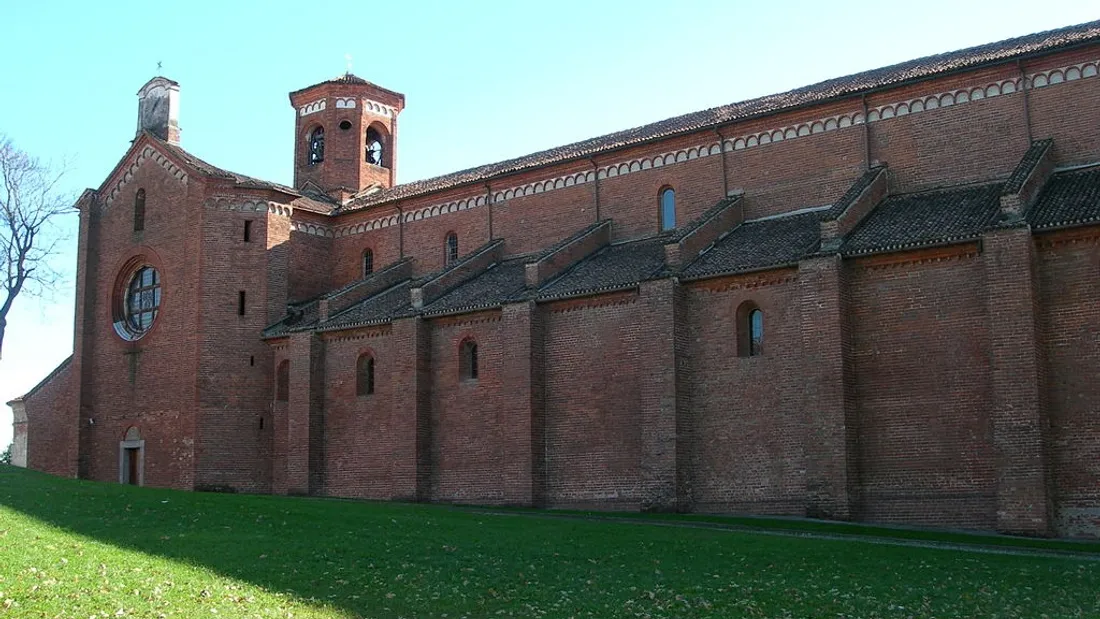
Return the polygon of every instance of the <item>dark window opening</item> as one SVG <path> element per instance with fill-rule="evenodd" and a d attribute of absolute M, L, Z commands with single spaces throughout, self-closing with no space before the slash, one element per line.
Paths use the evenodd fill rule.
<path fill-rule="evenodd" d="M 145 205 L 146 197 L 145 190 L 142 188 L 137 191 L 134 204 L 133 225 L 134 232 L 144 231 L 145 209 Z"/>
<path fill-rule="evenodd" d="M 246 294 L 243 290 L 238 292 L 238 316 L 245 316 Z"/>
<path fill-rule="evenodd" d="M 373 255 L 372 250 L 368 249 L 363 252 L 363 276 L 365 277 L 371 275 L 373 272 Z"/>
<path fill-rule="evenodd" d="M 244 223 L 243 240 L 245 242 L 251 242 L 251 233 L 252 221 L 247 219 Z"/>
<path fill-rule="evenodd" d="M 446 235 L 445 252 L 445 265 L 449 265 L 457 261 L 459 256 L 458 238 L 456 233 L 451 232 Z"/>
<path fill-rule="evenodd" d="M 352 123 L 348 120 L 344 120 L 339 123 L 339 128 L 344 131 L 348 130 L 352 127 Z"/>
<path fill-rule="evenodd" d="M 314 165 L 323 162 L 324 158 L 324 131 L 323 127 L 317 127 L 310 135 L 308 155 L 308 161 L 309 165 Z"/>
<path fill-rule="evenodd" d="M 276 376 L 276 401 L 288 402 L 289 396 L 289 360 L 284 360 L 278 365 Z"/>
<path fill-rule="evenodd" d="M 675 191 L 671 188 L 664 188 L 660 194 L 660 227 L 661 231 L 671 230 L 676 228 L 675 195 Z"/>
<path fill-rule="evenodd" d="M 375 386 L 375 359 L 368 354 L 362 354 L 357 361 L 356 374 L 356 392 L 358 396 L 363 396 L 373 394 Z"/>
<path fill-rule="evenodd" d="M 385 149 L 383 137 L 378 130 L 372 127 L 367 130 L 365 142 L 365 151 L 366 161 L 372 165 L 385 166 Z"/>
<path fill-rule="evenodd" d="M 139 269 L 133 276 L 128 286 L 124 308 L 125 320 L 125 330 L 136 339 L 150 329 L 158 313 L 161 300 L 161 283 L 157 270 L 149 265 Z"/>
<path fill-rule="evenodd" d="M 763 354 L 763 341 L 764 337 L 763 312 L 752 301 L 746 301 L 737 309 L 737 332 L 738 356 L 743 357 L 759 356 Z"/>
<path fill-rule="evenodd" d="M 472 340 L 467 340 L 462 343 L 460 350 L 460 376 L 462 380 L 478 380 L 478 357 L 477 344 Z"/>
<path fill-rule="evenodd" d="M 264 429 L 264 417 L 261 416 L 259 419 L 259 429 L 262 430 Z"/>
<path fill-rule="evenodd" d="M 254 355 L 250 355 L 249 362 L 250 366 L 254 366 L 255 364 L 255 360 Z"/>

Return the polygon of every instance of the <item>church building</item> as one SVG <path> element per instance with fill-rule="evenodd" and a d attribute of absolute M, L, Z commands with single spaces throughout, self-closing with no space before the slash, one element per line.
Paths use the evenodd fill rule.
<path fill-rule="evenodd" d="M 1039 536 L 1100 537 L 1100 21 L 932 56 L 703 111 L 439 177 L 398 184 L 398 123 L 406 97 L 350 73 L 292 92 L 294 180 L 289 186 L 236 174 L 207 163 L 180 146 L 180 84 L 158 76 L 140 88 L 136 138 L 101 185 L 80 195 L 74 354 L 28 393 L 13 401 L 16 463 L 60 476 L 180 489 L 559 508 L 766 514 L 988 530 Z"/>

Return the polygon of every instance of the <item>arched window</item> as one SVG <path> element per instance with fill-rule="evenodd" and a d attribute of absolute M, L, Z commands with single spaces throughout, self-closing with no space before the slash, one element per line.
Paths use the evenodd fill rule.
<path fill-rule="evenodd" d="M 385 140 L 380 132 L 375 127 L 371 127 L 366 130 L 365 145 L 365 159 L 368 163 L 379 166 L 386 166 Z"/>
<path fill-rule="evenodd" d="M 478 379 L 478 356 L 477 345 L 475 341 L 471 339 L 464 340 L 460 347 L 460 379 L 468 381 L 473 381 Z"/>
<path fill-rule="evenodd" d="M 373 394 L 375 385 L 375 362 L 373 357 L 368 353 L 364 353 L 358 357 L 356 368 L 356 395 L 363 396 Z"/>
<path fill-rule="evenodd" d="M 445 265 L 449 265 L 457 261 L 459 256 L 458 238 L 456 232 L 449 232 L 446 237 L 445 248 Z"/>
<path fill-rule="evenodd" d="M 136 232 L 144 230 L 145 208 L 146 195 L 145 190 L 142 188 L 137 191 L 135 196 L 133 220 L 133 230 Z"/>
<path fill-rule="evenodd" d="M 746 301 L 738 308 L 737 315 L 738 356 L 745 357 L 760 356 L 763 352 L 763 340 L 764 334 L 763 313 L 756 304 L 751 301 Z"/>
<path fill-rule="evenodd" d="M 671 230 L 676 228 L 675 196 L 675 191 L 670 187 L 666 187 L 661 190 L 659 196 L 660 231 L 664 231 Z"/>
<path fill-rule="evenodd" d="M 367 249 L 363 251 L 362 264 L 363 277 L 367 277 L 373 273 L 373 253 L 371 249 Z"/>
<path fill-rule="evenodd" d="M 289 360 L 282 360 L 278 366 L 276 374 L 276 401 L 285 402 L 289 400 L 289 369 L 290 365 Z"/>
<path fill-rule="evenodd" d="M 311 132 L 309 142 L 308 161 L 309 165 L 314 165 L 323 162 L 324 158 L 324 128 L 319 126 Z"/>

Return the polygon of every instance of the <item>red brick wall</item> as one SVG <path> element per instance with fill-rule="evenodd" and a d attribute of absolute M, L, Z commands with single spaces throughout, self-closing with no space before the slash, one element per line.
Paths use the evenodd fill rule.
<path fill-rule="evenodd" d="M 373 265 L 375 273 L 400 259 L 400 226 L 393 225 L 367 232 L 339 237 L 332 241 L 332 288 L 339 288 L 363 277 L 363 251 L 369 248 L 373 254 Z"/>
<path fill-rule="evenodd" d="M 1050 440 L 1055 510 L 1055 533 L 1062 536 L 1087 534 L 1096 535 L 1100 521 L 1100 417 L 1097 413 L 1100 396 L 1100 293 L 1100 249 L 1095 238 L 1074 239 L 1054 234 L 1039 238 L 1038 269 L 1040 280 L 1040 320 L 1049 377 L 1047 395 L 1051 432 Z"/>
<path fill-rule="evenodd" d="M 326 390 L 325 394 L 326 478 L 325 493 L 335 496 L 386 499 L 394 496 L 391 474 L 392 454 L 394 446 L 394 408 L 392 404 L 398 396 L 394 379 L 395 359 L 388 327 L 361 331 L 327 340 L 325 360 Z M 356 370 L 358 357 L 366 352 L 375 359 L 375 392 L 369 395 L 356 395 Z"/>
<path fill-rule="evenodd" d="M 521 255 L 544 249 L 596 222 L 594 183 L 588 183 L 528 196 L 524 196 L 493 204 L 493 227 L 494 237 L 506 239 L 505 251 L 507 255 Z"/>
<path fill-rule="evenodd" d="M 742 277 L 706 282 L 689 287 L 685 305 L 691 346 L 691 394 L 693 425 L 692 485 L 695 510 L 798 515 L 805 511 L 805 487 L 803 453 L 803 420 L 800 408 L 789 404 L 799 400 L 801 387 L 800 334 L 797 284 L 791 275 L 777 278 Z M 753 357 L 738 357 L 738 330 L 747 328 L 736 319 L 739 305 L 750 300 L 764 312 L 764 355 Z"/>
<path fill-rule="evenodd" d="M 199 332 L 199 419 L 197 431 L 195 485 L 200 488 L 231 487 L 239 491 L 270 492 L 271 422 L 269 409 L 271 389 L 272 358 L 270 349 L 259 336 L 269 321 L 267 279 L 254 274 L 266 272 L 269 262 L 267 231 L 267 204 L 260 202 L 262 212 L 206 206 L 202 213 L 202 263 L 200 294 L 201 328 Z M 245 315 L 238 315 L 239 291 L 245 291 Z M 250 241 L 243 241 L 244 221 L 252 221 Z"/>
<path fill-rule="evenodd" d="M 635 295 L 617 296 L 559 303 L 546 307 L 545 321 L 546 457 L 546 500 L 552 506 L 639 507 L 642 498 L 639 486 L 642 436 L 638 421 L 643 402 L 639 388 L 648 375 L 643 369 L 649 349 L 645 314 L 638 310 Z"/>
<path fill-rule="evenodd" d="M 981 262 L 966 257 L 939 261 L 852 265 L 849 273 L 855 385 L 858 417 L 861 517 L 870 521 L 916 523 L 987 528 L 995 526 L 995 474 L 989 410 L 989 336 L 985 316 Z"/>
<path fill-rule="evenodd" d="M 870 123 L 872 159 L 888 163 L 893 176 L 895 190 L 901 192 L 1008 177 L 1028 146 L 1023 107 L 1022 94 L 1016 93 L 936 109 Z"/>
<path fill-rule="evenodd" d="M 301 301 L 325 293 L 333 288 L 331 277 L 332 271 L 330 263 L 332 259 L 332 239 L 300 231 L 292 231 L 289 238 L 288 301 Z"/>
<path fill-rule="evenodd" d="M 500 337 L 500 316 L 497 312 L 473 314 L 470 319 L 441 319 L 432 325 L 431 340 L 432 465 L 431 500 L 490 504 L 504 501 L 501 472 L 502 430 L 499 402 L 503 389 L 500 379 L 503 348 L 509 344 Z M 461 342 L 470 337 L 477 342 L 479 373 L 477 381 L 461 380 L 459 373 L 459 350 Z"/>
<path fill-rule="evenodd" d="M 1094 120 L 1100 116 L 1100 79 L 1092 77 L 1036 89 L 1029 93 L 1032 133 L 1036 139 L 1054 137 L 1057 162 L 1061 165 L 1068 165 L 1095 162 L 1100 151 L 1100 127 Z M 1092 53 L 1093 59 L 1100 54 Z"/>
<path fill-rule="evenodd" d="M 743 189 L 746 195 L 745 218 L 751 219 L 809 207 L 828 205 L 837 200 L 864 170 L 864 140 L 862 127 L 850 127 L 842 129 L 758 146 L 726 153 L 730 189 Z M 723 131 L 724 135 L 739 135 L 736 127 Z M 774 128 L 774 123 L 769 123 L 762 128 Z"/>
<path fill-rule="evenodd" d="M 445 252 L 445 239 L 448 232 L 454 231 L 458 237 L 460 256 L 466 256 L 489 241 L 488 218 L 488 209 L 482 206 L 441 216 L 407 222 L 404 231 L 406 255 L 415 259 L 415 274 L 420 275 L 441 270 L 444 266 Z"/>
<path fill-rule="evenodd" d="M 78 417 L 73 396 L 74 378 L 69 365 L 53 376 L 33 394 L 25 399 L 25 407 L 27 418 L 26 433 L 26 467 L 62 476 L 71 477 L 77 476 Z"/>

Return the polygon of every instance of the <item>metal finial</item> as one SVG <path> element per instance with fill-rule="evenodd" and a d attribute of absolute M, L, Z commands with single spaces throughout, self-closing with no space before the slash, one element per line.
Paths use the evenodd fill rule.
<path fill-rule="evenodd" d="M 161 61 L 157 61 L 157 75 L 160 76 L 162 72 L 162 63 Z"/>
<path fill-rule="evenodd" d="M 352 70 L 352 57 L 350 53 L 345 54 L 346 66 L 346 73 L 350 75 Z"/>

